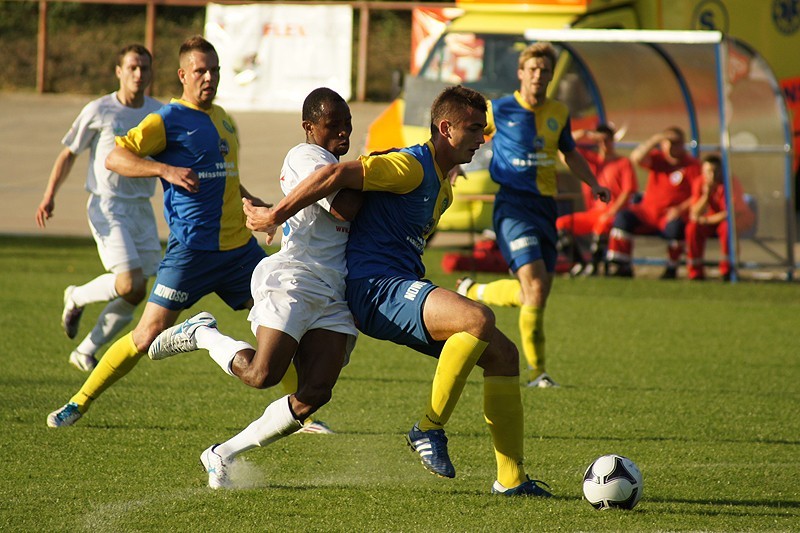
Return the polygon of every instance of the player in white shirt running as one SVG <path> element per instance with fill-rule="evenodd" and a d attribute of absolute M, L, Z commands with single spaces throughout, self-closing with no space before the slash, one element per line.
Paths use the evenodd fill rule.
<path fill-rule="evenodd" d="M 80 370 L 91 371 L 97 364 L 95 354 L 133 319 L 134 310 L 146 295 L 147 278 L 155 273 L 161 257 L 161 249 L 154 213 L 150 202 L 155 190 L 156 178 L 130 179 L 105 168 L 105 159 L 115 145 L 115 136 L 124 135 L 145 117 L 163 105 L 144 94 L 152 79 L 152 55 L 143 45 L 133 44 L 125 47 L 119 52 L 116 70 L 119 86 L 118 90 L 93 101 L 85 106 L 61 142 L 65 147 L 56 158 L 43 198 L 34 215 L 38 226 L 44 228 L 47 220 L 53 217 L 56 192 L 68 176 L 77 155 L 90 148 L 90 160 L 85 188 L 90 194 L 87 206 L 88 221 L 103 265 L 107 272 L 81 286 L 70 286 L 65 290 L 61 324 L 70 340 L 77 335 L 81 316 L 86 305 L 97 302 L 109 302 L 101 312 L 93 329 L 70 354 L 69 362 Z"/>
<path fill-rule="evenodd" d="M 258 348 L 224 335 L 216 329 L 216 321 L 209 313 L 203 312 L 160 334 L 149 349 L 151 359 L 162 359 L 175 354 L 203 348 L 225 372 L 256 388 L 265 388 L 278 384 L 293 361 L 298 373 L 298 391 L 270 403 L 262 415 L 241 432 L 225 442 L 211 446 L 202 453 L 201 460 L 208 473 L 210 488 L 233 487 L 229 469 L 236 456 L 255 447 L 265 446 L 299 430 L 306 418 L 330 400 L 333 387 L 355 344 L 357 330 L 344 297 L 346 269 L 345 253 L 350 223 L 361 202 L 360 192 L 342 190 L 303 209 L 284 224 L 280 251 L 261 261 L 252 275 L 251 286 L 254 304 L 249 316 Z M 337 162 L 348 150 L 352 124 L 349 106 L 339 94 L 327 88 L 319 88 L 309 94 L 303 103 L 302 122 L 307 141 L 291 149 L 285 159 L 279 179 L 285 195 L 315 170 Z M 243 200 L 246 214 L 253 205 Z"/>

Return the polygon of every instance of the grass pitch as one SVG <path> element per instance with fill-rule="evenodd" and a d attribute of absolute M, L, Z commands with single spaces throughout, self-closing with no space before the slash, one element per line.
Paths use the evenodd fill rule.
<path fill-rule="evenodd" d="M 2 482 L 0 486 L 0 530 L 11 531 L 788 531 L 800 528 L 800 361 L 797 347 L 800 288 L 797 283 L 694 283 L 636 279 L 556 279 L 546 319 L 549 371 L 564 386 L 555 390 L 523 390 L 526 418 L 526 465 L 530 474 L 549 483 L 556 497 L 547 501 L 495 497 L 488 493 L 496 470 L 489 436 L 481 414 L 482 387 L 479 372 L 473 372 L 447 430 L 458 478 L 446 481 L 429 475 L 404 445 L 404 434 L 420 416 L 429 388 L 435 362 L 408 349 L 362 337 L 334 392 L 334 400 L 317 415 L 338 431 L 334 436 L 297 435 L 243 455 L 247 490 L 210 491 L 197 458 L 205 446 L 227 439 L 260 415 L 278 391 L 253 391 L 220 371 L 203 350 L 156 363 L 144 358 L 135 370 L 101 397 L 74 428 L 47 429 L 45 415 L 65 403 L 87 377 L 66 363 L 73 344 L 59 327 L 63 287 L 84 282 L 102 270 L 90 240 L 0 237 L 0 325 L 3 363 L 0 378 Z M 644 472 L 644 497 L 634 511 L 596 511 L 582 499 L 581 477 L 592 459 L 611 452 L 631 457 Z M 224 332 L 251 340 L 245 312 L 232 312 L 214 295 L 194 307 L 214 312 Z M 426 253 L 430 279 L 452 288 L 455 277 L 440 272 L 441 249 Z M 517 340 L 516 309 L 496 309 L 499 326 Z M 101 306 L 87 307 L 79 335 L 86 335 Z"/>

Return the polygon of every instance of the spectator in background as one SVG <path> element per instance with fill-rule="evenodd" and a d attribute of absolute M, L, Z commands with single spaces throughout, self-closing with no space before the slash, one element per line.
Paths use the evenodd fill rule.
<path fill-rule="evenodd" d="M 628 205 L 632 196 L 638 189 L 635 171 L 629 159 L 615 151 L 615 132 L 609 125 L 601 124 L 594 131 L 578 130 L 573 135 L 580 151 L 596 176 L 598 183 L 611 191 L 611 200 L 607 203 L 597 201 L 590 187 L 585 183 L 581 184 L 585 210 L 561 216 L 555 221 L 559 234 L 569 235 L 578 251 L 579 261 L 571 271 L 571 275 L 597 275 L 600 261 L 605 257 L 607 239 L 617 213 Z M 591 263 L 586 265 L 580 243 L 581 237 L 591 236 Z M 597 151 L 580 146 L 580 140 L 588 140 L 597 145 Z"/>
<path fill-rule="evenodd" d="M 717 154 L 709 154 L 703 158 L 701 169 L 701 178 L 694 182 L 689 213 L 689 221 L 686 226 L 687 258 L 688 279 L 693 280 L 705 280 L 704 259 L 705 246 L 707 238 L 717 236 L 720 243 L 721 260 L 718 267 L 723 280 L 730 281 L 731 265 L 728 259 L 730 251 L 727 198 L 721 157 Z M 755 215 L 745 201 L 743 189 L 737 178 L 731 177 L 735 227 L 738 234 L 751 228 L 755 222 Z"/>
<path fill-rule="evenodd" d="M 55 160 L 44 195 L 35 215 L 37 225 L 43 229 L 54 213 L 56 193 L 68 176 L 78 155 L 88 149 L 90 156 L 85 188 L 90 194 L 87 206 L 88 221 L 103 265 L 107 272 L 80 286 L 70 285 L 65 289 L 61 325 L 70 340 L 76 337 L 84 307 L 90 303 L 109 302 L 100 313 L 92 330 L 69 355 L 69 363 L 82 371 L 89 372 L 98 364 L 94 355 L 132 321 L 135 308 L 146 297 L 147 278 L 155 274 L 162 253 L 156 222 L 150 199 L 155 191 L 156 178 L 131 179 L 105 168 L 105 159 L 114 147 L 115 136 L 124 135 L 147 115 L 162 107 L 161 103 L 144 94 L 152 79 L 152 55 L 143 45 L 132 44 L 120 49 L 115 69 L 119 84 L 118 90 L 87 103 L 62 140 L 64 147 Z"/>
<path fill-rule="evenodd" d="M 617 215 L 610 233 L 608 257 L 615 267 L 613 275 L 624 277 L 632 277 L 633 236 L 657 234 L 668 240 L 668 262 L 661 279 L 675 279 L 684 246 L 684 234 L 688 213 L 693 181 L 698 178 L 700 171 L 699 162 L 685 150 L 685 135 L 679 127 L 669 127 L 662 132 L 654 135 L 634 149 L 630 157 L 633 163 L 650 170 L 642 201 L 620 211 Z"/>

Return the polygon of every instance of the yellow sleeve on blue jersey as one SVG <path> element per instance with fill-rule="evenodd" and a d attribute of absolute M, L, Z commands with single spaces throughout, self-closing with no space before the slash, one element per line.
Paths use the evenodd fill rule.
<path fill-rule="evenodd" d="M 493 135 L 496 131 L 496 127 L 494 119 L 493 111 L 492 102 L 491 100 L 487 100 L 487 125 L 483 132 L 487 136 Z"/>
<path fill-rule="evenodd" d="M 363 156 L 359 158 L 364 168 L 364 176 L 363 191 L 381 191 L 399 194 L 404 194 L 414 190 L 422 183 L 424 170 L 421 163 L 409 153 L 403 152 L 392 152 L 373 156 Z"/>
<path fill-rule="evenodd" d="M 126 149 L 142 158 L 162 152 L 166 147 L 166 133 L 164 124 L 161 115 L 155 113 L 151 113 L 144 118 L 140 124 L 128 131 L 127 135 L 123 136 L 119 136 L 115 138 L 116 145 Z"/>

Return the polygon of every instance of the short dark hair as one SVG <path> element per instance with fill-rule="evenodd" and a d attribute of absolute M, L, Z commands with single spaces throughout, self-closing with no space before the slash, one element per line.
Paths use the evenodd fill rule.
<path fill-rule="evenodd" d="M 711 164 L 718 167 L 722 167 L 722 161 L 721 156 L 717 153 L 709 153 L 702 158 L 702 162 Z"/>
<path fill-rule="evenodd" d="M 134 44 L 129 44 L 125 46 L 118 52 L 117 59 L 117 66 L 122 66 L 123 61 L 125 57 L 128 53 L 134 53 L 138 55 L 142 55 L 147 56 L 152 65 L 152 55 L 150 51 L 144 46 L 135 42 Z"/>
<path fill-rule="evenodd" d="M 438 131 L 438 124 L 441 120 L 448 119 L 453 119 L 458 116 L 465 107 L 471 108 L 487 113 L 487 105 L 485 97 L 480 93 L 472 89 L 459 85 L 445 88 L 437 97 L 432 104 L 431 111 L 431 132 L 434 133 Z"/>
<path fill-rule="evenodd" d="M 302 108 L 302 120 L 317 123 L 323 115 L 323 108 L 324 104 L 346 103 L 343 97 L 333 90 L 326 87 L 320 87 L 310 92 L 305 99 Z"/>
<path fill-rule="evenodd" d="M 602 123 L 597 126 L 595 130 L 596 132 L 610 137 L 613 139 L 615 134 L 615 130 L 609 125 L 604 123 Z"/>
<path fill-rule="evenodd" d="M 676 126 L 672 126 L 666 128 L 663 133 L 667 134 L 672 133 L 679 137 L 681 141 L 685 141 L 686 137 L 684 131 L 680 128 Z"/>
<path fill-rule="evenodd" d="M 212 53 L 217 54 L 216 50 L 212 44 L 200 35 L 194 35 L 194 36 L 187 38 L 181 45 L 179 52 L 179 58 L 183 58 L 187 54 L 194 51 L 198 51 L 207 54 Z"/>

